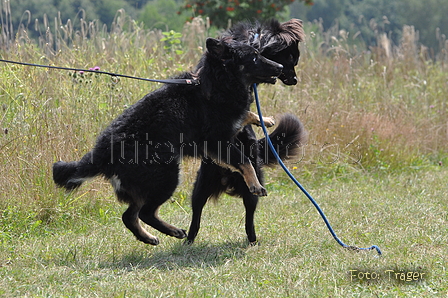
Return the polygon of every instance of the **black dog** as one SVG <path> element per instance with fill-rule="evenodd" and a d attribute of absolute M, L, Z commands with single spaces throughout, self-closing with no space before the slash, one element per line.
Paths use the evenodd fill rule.
<path fill-rule="evenodd" d="M 300 56 L 298 45 L 304 38 L 304 34 L 301 21 L 296 18 L 284 23 L 280 23 L 276 20 L 272 20 L 264 24 L 256 23 L 241 22 L 223 34 L 224 37 L 248 44 L 255 47 L 266 57 L 283 65 L 282 74 L 278 77 L 285 85 L 293 85 L 298 84 L 294 68 L 297 64 Z M 223 192 L 235 196 L 242 197 L 246 212 L 245 230 L 250 244 L 256 243 L 256 236 L 254 224 L 254 215 L 258 202 L 258 196 L 250 191 L 245 184 L 243 178 L 239 173 L 233 172 L 208 161 L 203 160 L 197 176 L 192 195 L 192 207 L 193 215 L 186 242 L 188 244 L 192 244 L 200 228 L 200 222 L 203 208 L 209 198 L 217 199 Z M 306 137 L 306 133 L 300 121 L 295 116 L 288 114 L 282 117 L 278 126 L 269 136 L 282 159 L 293 157 L 297 152 L 298 147 L 304 144 Z M 239 146 L 250 159 L 255 169 L 258 179 L 262 182 L 262 166 L 266 165 L 271 166 L 276 165 L 277 161 L 268 147 L 265 138 L 257 140 L 251 125 L 247 125 L 236 137 Z M 251 124 L 257 124 L 258 115 L 249 113 L 248 118 L 252 118 Z M 274 124 L 268 119 L 263 119 L 268 126 Z"/>
<path fill-rule="evenodd" d="M 178 184 L 179 162 L 182 156 L 202 156 L 213 162 L 240 172 L 250 192 L 259 195 L 266 195 L 266 191 L 258 180 L 254 169 L 250 161 L 232 141 L 246 119 L 251 101 L 250 86 L 254 83 L 273 82 L 282 70 L 282 66 L 261 56 L 257 50 L 250 46 L 227 39 L 218 40 L 209 38 L 206 42 L 207 51 L 203 56 L 195 73 L 200 82 L 200 86 L 184 85 L 166 85 L 146 96 L 126 110 L 107 127 L 99 136 L 94 149 L 86 154 L 80 161 L 70 162 L 58 162 L 53 165 L 53 178 L 57 185 L 72 190 L 78 187 L 87 179 L 101 174 L 111 182 L 119 201 L 130 204 L 122 217 L 124 224 L 142 242 L 157 245 L 160 241 L 141 227 L 139 219 L 161 232 L 181 239 L 186 237 L 186 232 L 167 223 L 158 218 L 157 213 L 160 206 L 171 196 Z M 194 79 L 192 73 L 183 73 L 177 78 L 186 79 Z"/>
<path fill-rule="evenodd" d="M 284 66 L 282 73 L 278 78 L 286 85 L 297 85 L 297 80 L 296 73 L 294 68 L 298 63 L 300 56 L 300 52 L 298 48 L 299 42 L 303 42 L 305 35 L 302 26 L 302 21 L 298 19 L 292 19 L 286 22 L 280 24 L 277 20 L 273 19 L 263 24 L 257 22 L 254 24 L 247 22 L 242 22 L 237 24 L 222 35 L 231 39 L 248 44 L 259 50 L 264 57 L 277 62 Z"/>

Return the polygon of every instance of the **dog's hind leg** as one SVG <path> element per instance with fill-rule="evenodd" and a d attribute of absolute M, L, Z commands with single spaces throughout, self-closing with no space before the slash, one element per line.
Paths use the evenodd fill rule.
<path fill-rule="evenodd" d="M 178 228 L 165 222 L 158 217 L 158 208 L 171 197 L 178 183 L 178 178 L 179 168 L 177 164 L 168 164 L 166 165 L 154 170 L 154 173 L 157 173 L 157 177 L 153 177 L 153 181 L 151 181 L 150 188 L 147 188 L 146 197 L 143 205 L 138 215 L 141 220 L 152 227 L 167 235 L 182 239 L 187 236 L 186 231 Z"/>
<path fill-rule="evenodd" d="M 187 235 L 185 230 L 176 227 L 172 225 L 167 223 L 159 218 L 157 213 L 160 206 L 155 206 L 151 204 L 147 204 L 142 207 L 139 214 L 139 218 L 144 222 L 154 228 L 167 235 L 175 237 L 181 239 L 185 238 Z"/>
<path fill-rule="evenodd" d="M 193 190 L 191 199 L 192 213 L 192 219 L 185 244 L 192 244 L 196 237 L 200 228 L 201 217 L 203 209 L 207 201 L 212 195 L 217 196 L 221 190 L 225 190 L 226 187 L 222 185 L 221 181 L 222 177 L 220 173 L 220 168 L 209 160 L 206 162 L 202 162 Z"/>
<path fill-rule="evenodd" d="M 206 203 L 209 196 L 203 189 L 199 189 L 199 191 L 194 191 L 192 198 L 192 220 L 188 232 L 187 240 L 184 243 L 189 245 L 193 243 L 199 231 L 200 227 L 201 218 L 203 209 Z"/>
<path fill-rule="evenodd" d="M 189 229 L 187 239 L 184 243 L 189 245 L 193 243 L 197 235 L 200 228 L 200 225 L 202 213 L 204 207 L 210 194 L 205 190 L 200 188 L 194 190 L 192 198 L 192 220 Z"/>
<path fill-rule="evenodd" d="M 141 210 L 141 206 L 137 205 L 138 204 L 131 203 L 126 211 L 123 213 L 122 218 L 123 222 L 128 229 L 135 235 L 137 239 L 145 243 L 154 245 L 158 245 L 159 241 L 157 237 L 152 235 L 145 230 L 140 224 L 138 215 L 140 210 Z"/>
<path fill-rule="evenodd" d="M 249 243 L 251 246 L 255 245 L 257 240 L 256 237 L 254 222 L 254 215 L 258 202 L 258 196 L 252 194 L 248 192 L 243 195 L 243 200 L 246 211 L 246 219 L 245 228 Z"/>

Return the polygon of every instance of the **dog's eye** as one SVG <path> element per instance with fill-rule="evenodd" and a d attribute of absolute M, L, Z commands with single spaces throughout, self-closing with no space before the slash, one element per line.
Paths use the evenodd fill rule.
<path fill-rule="evenodd" d="M 254 54 L 253 62 L 256 62 L 258 60 L 259 52 L 257 51 L 255 51 Z"/>

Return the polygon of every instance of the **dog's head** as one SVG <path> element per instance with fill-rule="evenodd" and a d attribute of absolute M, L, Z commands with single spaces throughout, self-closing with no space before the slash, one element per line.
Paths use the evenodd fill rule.
<path fill-rule="evenodd" d="M 300 52 L 298 48 L 299 42 L 303 41 L 305 37 L 302 25 L 302 21 L 297 19 L 292 19 L 284 23 L 280 23 L 276 20 L 272 20 L 262 26 L 259 44 L 261 54 L 271 60 L 278 62 L 284 66 L 283 71 L 279 78 L 286 85 L 297 85 L 297 76 L 294 68 L 298 63 L 300 56 Z"/>
<path fill-rule="evenodd" d="M 282 74 L 278 77 L 285 85 L 293 85 L 297 84 L 297 79 L 294 67 L 298 64 L 300 53 L 298 46 L 299 42 L 304 41 L 305 35 L 302 26 L 302 21 L 297 19 L 292 19 L 286 22 L 281 23 L 274 19 L 262 24 L 256 22 L 252 24 L 248 22 L 240 22 L 223 34 L 224 37 L 233 39 L 250 45 L 260 51 L 262 55 L 271 60 L 283 65 L 283 69 Z"/>
<path fill-rule="evenodd" d="M 269 83 L 274 84 L 276 81 L 276 77 L 282 74 L 283 66 L 280 64 L 270 60 L 260 54 L 260 52 L 251 46 L 231 39 L 225 38 L 218 40 L 209 37 L 206 41 L 207 52 L 214 58 L 219 60 L 226 69 L 242 76 L 246 83 L 250 84 L 257 83 Z"/>
<path fill-rule="evenodd" d="M 282 50 L 276 51 L 269 48 L 265 48 L 261 55 L 267 58 L 283 65 L 283 70 L 279 77 L 278 77 L 284 84 L 289 85 L 297 85 L 297 76 L 295 71 L 295 67 L 298 63 L 300 56 L 300 52 L 298 48 L 298 42 L 294 42 Z"/>

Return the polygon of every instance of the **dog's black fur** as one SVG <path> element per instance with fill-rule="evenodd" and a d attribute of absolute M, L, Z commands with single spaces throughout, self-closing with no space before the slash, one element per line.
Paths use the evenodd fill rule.
<path fill-rule="evenodd" d="M 94 149 L 86 154 L 80 161 L 70 162 L 58 162 L 53 165 L 53 177 L 56 184 L 69 190 L 78 188 L 86 179 L 101 175 L 110 180 L 119 201 L 130 204 L 122 217 L 124 224 L 140 241 L 155 245 L 159 243 L 158 238 L 145 231 L 140 224 L 139 219 L 163 233 L 179 238 L 186 238 L 186 232 L 159 219 L 157 212 L 160 206 L 170 198 L 178 184 L 179 161 L 182 156 L 204 156 L 208 161 L 227 166 L 240 172 L 250 192 L 259 195 L 266 195 L 266 191 L 259 182 L 249 159 L 235 146 L 234 137 L 241 129 L 251 102 L 250 86 L 254 83 L 272 82 L 274 77 L 280 75 L 283 66 L 263 57 L 252 46 L 224 38 L 218 40 L 209 38 L 206 42 L 207 50 L 203 56 L 195 73 L 200 81 L 200 86 L 182 85 L 166 85 L 146 96 L 126 110 L 107 127 L 99 136 Z M 182 73 L 178 78 L 193 79 L 192 73 Z"/>
<path fill-rule="evenodd" d="M 301 21 L 296 18 L 284 23 L 280 23 L 276 20 L 272 20 L 264 24 L 244 22 L 239 23 L 223 34 L 223 36 L 255 47 L 266 57 L 283 65 L 282 73 L 279 77 L 285 85 L 297 85 L 296 74 L 294 68 L 297 64 L 300 56 L 298 45 L 304 38 L 304 34 Z M 200 228 L 200 221 L 203 208 L 209 198 L 217 199 L 224 192 L 231 195 L 242 197 L 246 212 L 245 228 L 249 243 L 256 244 L 256 236 L 254 224 L 254 215 L 258 202 L 258 196 L 250 192 L 240 174 L 221 167 L 204 159 L 197 176 L 192 195 L 192 219 L 186 242 L 188 244 L 193 243 Z M 269 136 L 282 159 L 293 157 L 297 152 L 298 147 L 304 144 L 306 137 L 306 133 L 300 121 L 291 114 L 286 114 L 281 118 L 278 126 Z M 262 169 L 264 165 L 272 166 L 278 163 L 268 147 L 265 138 L 257 140 L 251 125 L 246 125 L 236 138 L 237 142 L 244 152 L 250 159 L 254 166 L 259 181 L 263 182 Z"/>
<path fill-rule="evenodd" d="M 302 21 L 298 19 L 292 19 L 283 23 L 278 22 L 278 20 L 272 19 L 262 24 L 258 22 L 253 23 L 247 22 L 240 22 L 223 34 L 224 37 L 248 44 L 259 50 L 264 57 L 277 62 L 284 66 L 282 73 L 278 78 L 286 85 L 297 85 L 297 80 L 296 73 L 294 68 L 298 63 L 300 56 L 300 52 L 298 47 L 299 43 L 303 41 L 305 36 L 302 26 Z"/>

